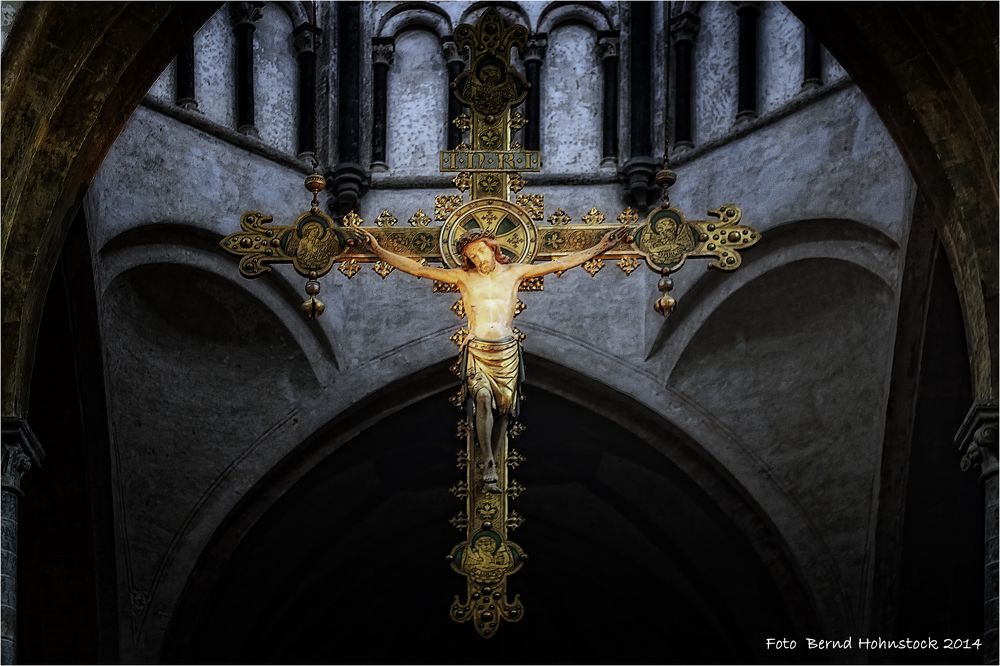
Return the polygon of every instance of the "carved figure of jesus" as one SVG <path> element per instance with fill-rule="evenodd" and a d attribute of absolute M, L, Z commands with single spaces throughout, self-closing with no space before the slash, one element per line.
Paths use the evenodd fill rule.
<path fill-rule="evenodd" d="M 510 418 L 518 415 L 523 370 L 520 346 L 512 329 L 518 290 L 522 281 L 578 266 L 612 248 L 626 235 L 625 227 L 612 230 L 592 247 L 549 262 L 537 264 L 511 263 L 501 251 L 493 232 L 477 229 L 465 233 L 456 244 L 464 265 L 459 268 L 442 268 L 426 266 L 408 257 L 386 250 L 364 229 L 356 228 L 359 238 L 368 244 L 381 260 L 411 275 L 456 285 L 461 295 L 469 323 L 470 337 L 465 341 L 462 360 L 463 398 L 474 424 L 483 464 L 482 480 L 489 492 L 501 492 L 495 460 L 506 435 Z"/>

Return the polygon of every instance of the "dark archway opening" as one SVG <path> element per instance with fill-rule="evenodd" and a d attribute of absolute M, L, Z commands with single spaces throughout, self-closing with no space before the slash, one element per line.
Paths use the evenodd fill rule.
<path fill-rule="evenodd" d="M 111 470 L 102 357 L 93 268 L 84 215 L 80 212 L 71 228 L 48 290 L 42 317 L 27 421 L 47 453 L 42 465 L 25 475 L 22 484 L 26 499 L 20 503 L 18 569 L 18 662 L 23 663 L 110 663 L 118 660 L 116 577 L 110 480 Z"/>
<path fill-rule="evenodd" d="M 983 491 L 973 472 L 961 472 L 954 438 L 973 399 L 964 329 L 958 295 L 945 252 L 939 245 L 931 274 L 907 482 L 899 576 L 900 600 L 894 635 L 976 640 L 983 636 L 983 574 L 984 514 Z M 953 650 L 946 659 L 952 663 L 982 663 L 983 651 L 974 649 Z M 942 654 L 932 651 L 908 653 L 913 663 L 940 663 Z"/>
<path fill-rule="evenodd" d="M 453 595 L 464 593 L 464 580 L 449 569 L 443 556 L 464 537 L 447 522 L 463 505 L 445 490 L 461 478 L 454 458 L 461 445 L 453 430 L 458 414 L 447 401 L 447 392 L 436 393 L 384 418 L 325 458 L 268 508 L 229 554 L 202 557 L 173 623 L 163 657 L 167 662 L 328 663 L 637 663 L 774 662 L 775 653 L 764 653 L 764 639 L 812 622 L 789 609 L 772 574 L 739 524 L 661 453 L 622 426 L 537 386 L 529 386 L 525 432 L 513 445 L 529 459 L 513 475 L 528 489 L 512 505 L 527 521 L 511 535 L 531 557 L 524 569 L 510 579 L 511 591 L 521 595 L 526 614 L 520 623 L 505 625 L 494 639 L 483 641 L 470 626 L 454 625 L 446 614 Z M 217 571 L 209 590 L 200 588 L 206 571 Z M 223 528 L 214 541 L 233 539 Z"/>

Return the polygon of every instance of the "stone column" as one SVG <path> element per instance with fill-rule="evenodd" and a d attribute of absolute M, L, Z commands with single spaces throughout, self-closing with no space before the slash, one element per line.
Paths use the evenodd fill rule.
<path fill-rule="evenodd" d="M 230 2 L 231 17 L 234 28 L 236 41 L 236 87 L 237 109 L 237 131 L 257 138 L 258 134 L 255 124 L 254 65 L 253 50 L 255 23 L 262 18 L 263 2 Z"/>
<path fill-rule="evenodd" d="M 654 176 L 661 165 L 652 155 L 653 118 L 652 109 L 653 90 L 652 61 L 653 29 L 653 3 L 635 2 L 628 5 L 630 83 L 628 92 L 630 101 L 629 128 L 629 158 L 620 170 L 626 184 L 625 199 L 627 204 L 640 211 L 646 211 L 660 197 L 660 189 L 655 185 Z"/>
<path fill-rule="evenodd" d="M 737 121 L 752 119 L 757 116 L 757 40 L 759 9 L 757 2 L 736 2 L 739 25 L 738 78 L 738 104 Z"/>
<path fill-rule="evenodd" d="M 176 66 L 176 90 L 175 103 L 182 108 L 190 110 L 198 110 L 198 105 L 196 100 L 195 85 L 195 63 L 193 35 L 185 41 L 178 52 Z"/>
<path fill-rule="evenodd" d="M 691 12 L 684 12 L 671 20 L 671 35 L 674 47 L 675 63 L 674 124 L 674 149 L 693 147 L 691 118 L 692 114 L 692 89 L 693 65 L 692 58 L 695 40 L 700 24 L 700 18 Z"/>
<path fill-rule="evenodd" d="M 462 142 L 463 132 L 452 122 L 461 112 L 462 107 L 455 94 L 454 86 L 457 78 L 465 68 L 465 58 L 452 37 L 448 36 L 442 39 L 442 49 L 446 61 L 448 74 L 448 90 L 447 97 L 448 119 L 447 123 L 448 149 L 454 149 Z"/>
<path fill-rule="evenodd" d="M 2 598 L 0 602 L 0 624 L 0 660 L 4 665 L 17 663 L 16 645 L 17 629 L 17 559 L 19 503 L 23 496 L 21 489 L 21 478 L 33 466 L 40 466 L 44 454 L 33 433 L 24 420 L 15 418 L 4 418 L 2 429 L 2 509 L 0 515 L 2 522 L 2 548 L 0 552 L 0 582 L 2 586 Z"/>
<path fill-rule="evenodd" d="M 387 170 L 386 153 L 387 121 L 387 85 L 388 73 L 394 58 L 394 42 L 392 38 L 374 38 L 372 48 L 373 80 L 372 88 L 373 92 L 372 151 L 371 165 L 373 169 Z"/>
<path fill-rule="evenodd" d="M 998 513 L 998 409 L 996 403 L 974 405 L 965 419 L 955 439 L 961 454 L 961 467 L 962 471 L 977 470 L 985 492 L 984 574 L 984 615 L 983 664 L 996 664 L 998 660 L 998 584 Z"/>
<path fill-rule="evenodd" d="M 316 77 L 316 50 L 318 42 L 319 29 L 308 23 L 303 23 L 293 31 L 293 47 L 297 55 L 298 67 L 298 81 L 299 99 L 297 136 L 298 142 L 298 158 L 306 160 L 315 159 Z"/>
<path fill-rule="evenodd" d="M 327 174 L 328 188 L 333 194 L 331 205 L 333 214 L 338 218 L 357 208 L 359 200 L 367 190 L 369 176 L 367 169 L 360 164 L 361 82 L 362 25 L 361 14 L 361 3 L 355 0 L 336 2 L 338 83 L 337 98 L 338 113 L 337 124 L 337 138 L 338 160 L 336 166 Z"/>
<path fill-rule="evenodd" d="M 605 32 L 598 32 L 598 54 L 602 64 L 603 75 L 602 136 L 602 166 L 616 165 L 618 156 L 618 98 L 620 93 L 618 89 L 619 39 L 618 33 L 613 31 Z"/>
<path fill-rule="evenodd" d="M 821 45 L 819 40 L 811 29 L 805 25 L 804 30 L 803 53 L 803 78 L 802 89 L 812 89 L 817 88 L 823 85 L 822 72 Z"/>
<path fill-rule="evenodd" d="M 529 86 L 525 103 L 525 117 L 528 121 L 523 130 L 524 148 L 528 150 L 540 150 L 540 122 L 541 68 L 547 47 L 547 34 L 539 33 L 529 37 L 524 57 L 525 75 Z"/>

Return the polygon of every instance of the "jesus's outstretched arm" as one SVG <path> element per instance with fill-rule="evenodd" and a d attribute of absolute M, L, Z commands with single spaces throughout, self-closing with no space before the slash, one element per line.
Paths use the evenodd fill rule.
<path fill-rule="evenodd" d="M 369 244 L 373 251 L 382 261 L 393 266 L 406 273 L 416 276 L 453 284 L 457 282 L 458 276 L 463 269 L 449 269 L 426 266 L 411 258 L 387 250 L 380 245 L 371 233 L 361 228 L 356 229 L 357 236 L 361 242 Z"/>
<path fill-rule="evenodd" d="M 527 279 L 542 276 L 553 272 L 564 271 L 578 266 L 612 248 L 626 236 L 628 230 L 626 227 L 620 227 L 611 231 L 593 246 L 584 250 L 569 254 L 557 260 L 536 264 L 525 264 L 522 270 L 523 279 Z"/>

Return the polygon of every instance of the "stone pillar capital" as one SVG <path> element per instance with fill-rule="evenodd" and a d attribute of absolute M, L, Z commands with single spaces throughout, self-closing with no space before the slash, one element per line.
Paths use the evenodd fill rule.
<path fill-rule="evenodd" d="M 628 204 L 640 211 L 646 211 L 657 202 L 661 194 L 660 187 L 655 184 L 655 172 L 661 168 L 662 162 L 650 156 L 639 155 L 631 157 L 618 172 L 624 177 L 626 183 L 625 198 Z"/>
<path fill-rule="evenodd" d="M 700 25 L 700 17 L 692 12 L 684 12 L 671 19 L 670 31 L 675 43 L 688 42 L 693 42 L 698 32 Z"/>
<path fill-rule="evenodd" d="M 532 62 L 540 62 L 544 60 L 547 47 L 547 34 L 543 33 L 537 33 L 528 38 L 523 59 L 525 63 Z"/>
<path fill-rule="evenodd" d="M 456 63 L 461 64 L 464 68 L 465 62 L 464 52 L 459 49 L 452 36 L 448 36 L 442 39 L 442 49 L 447 65 L 451 65 Z"/>
<path fill-rule="evenodd" d="M 254 24 L 262 18 L 263 12 L 264 2 L 229 2 L 231 20 L 234 27 L 242 25 L 248 25 L 255 28 Z"/>
<path fill-rule="evenodd" d="M 370 183 L 370 178 L 368 172 L 362 165 L 355 163 L 338 163 L 326 176 L 328 184 L 327 190 L 331 192 L 332 197 L 329 203 L 331 212 L 338 220 L 352 210 L 356 210 L 360 199 L 367 191 Z"/>
<path fill-rule="evenodd" d="M 372 61 L 373 65 L 381 65 L 390 68 L 394 60 L 394 41 L 390 38 L 375 38 L 372 43 Z"/>
<path fill-rule="evenodd" d="M 617 58 L 619 55 L 619 36 L 617 32 L 600 32 L 598 36 L 597 46 L 599 58 L 603 61 L 609 58 Z"/>
<path fill-rule="evenodd" d="M 980 403 L 974 405 L 966 417 L 955 438 L 955 442 L 962 457 L 960 465 L 963 472 L 978 467 L 980 480 L 986 481 L 990 476 L 996 476 L 998 472 L 998 409 L 996 403 Z"/>
<path fill-rule="evenodd" d="M 20 482 L 24 474 L 34 466 L 40 466 L 44 453 L 33 432 L 25 420 L 18 418 L 8 418 L 4 417 L 2 425 L 2 488 L 21 494 Z"/>
<path fill-rule="evenodd" d="M 292 40 L 292 44 L 297 56 L 307 53 L 314 53 L 319 45 L 319 36 L 321 32 L 319 28 L 308 23 L 304 23 L 293 31 Z"/>

